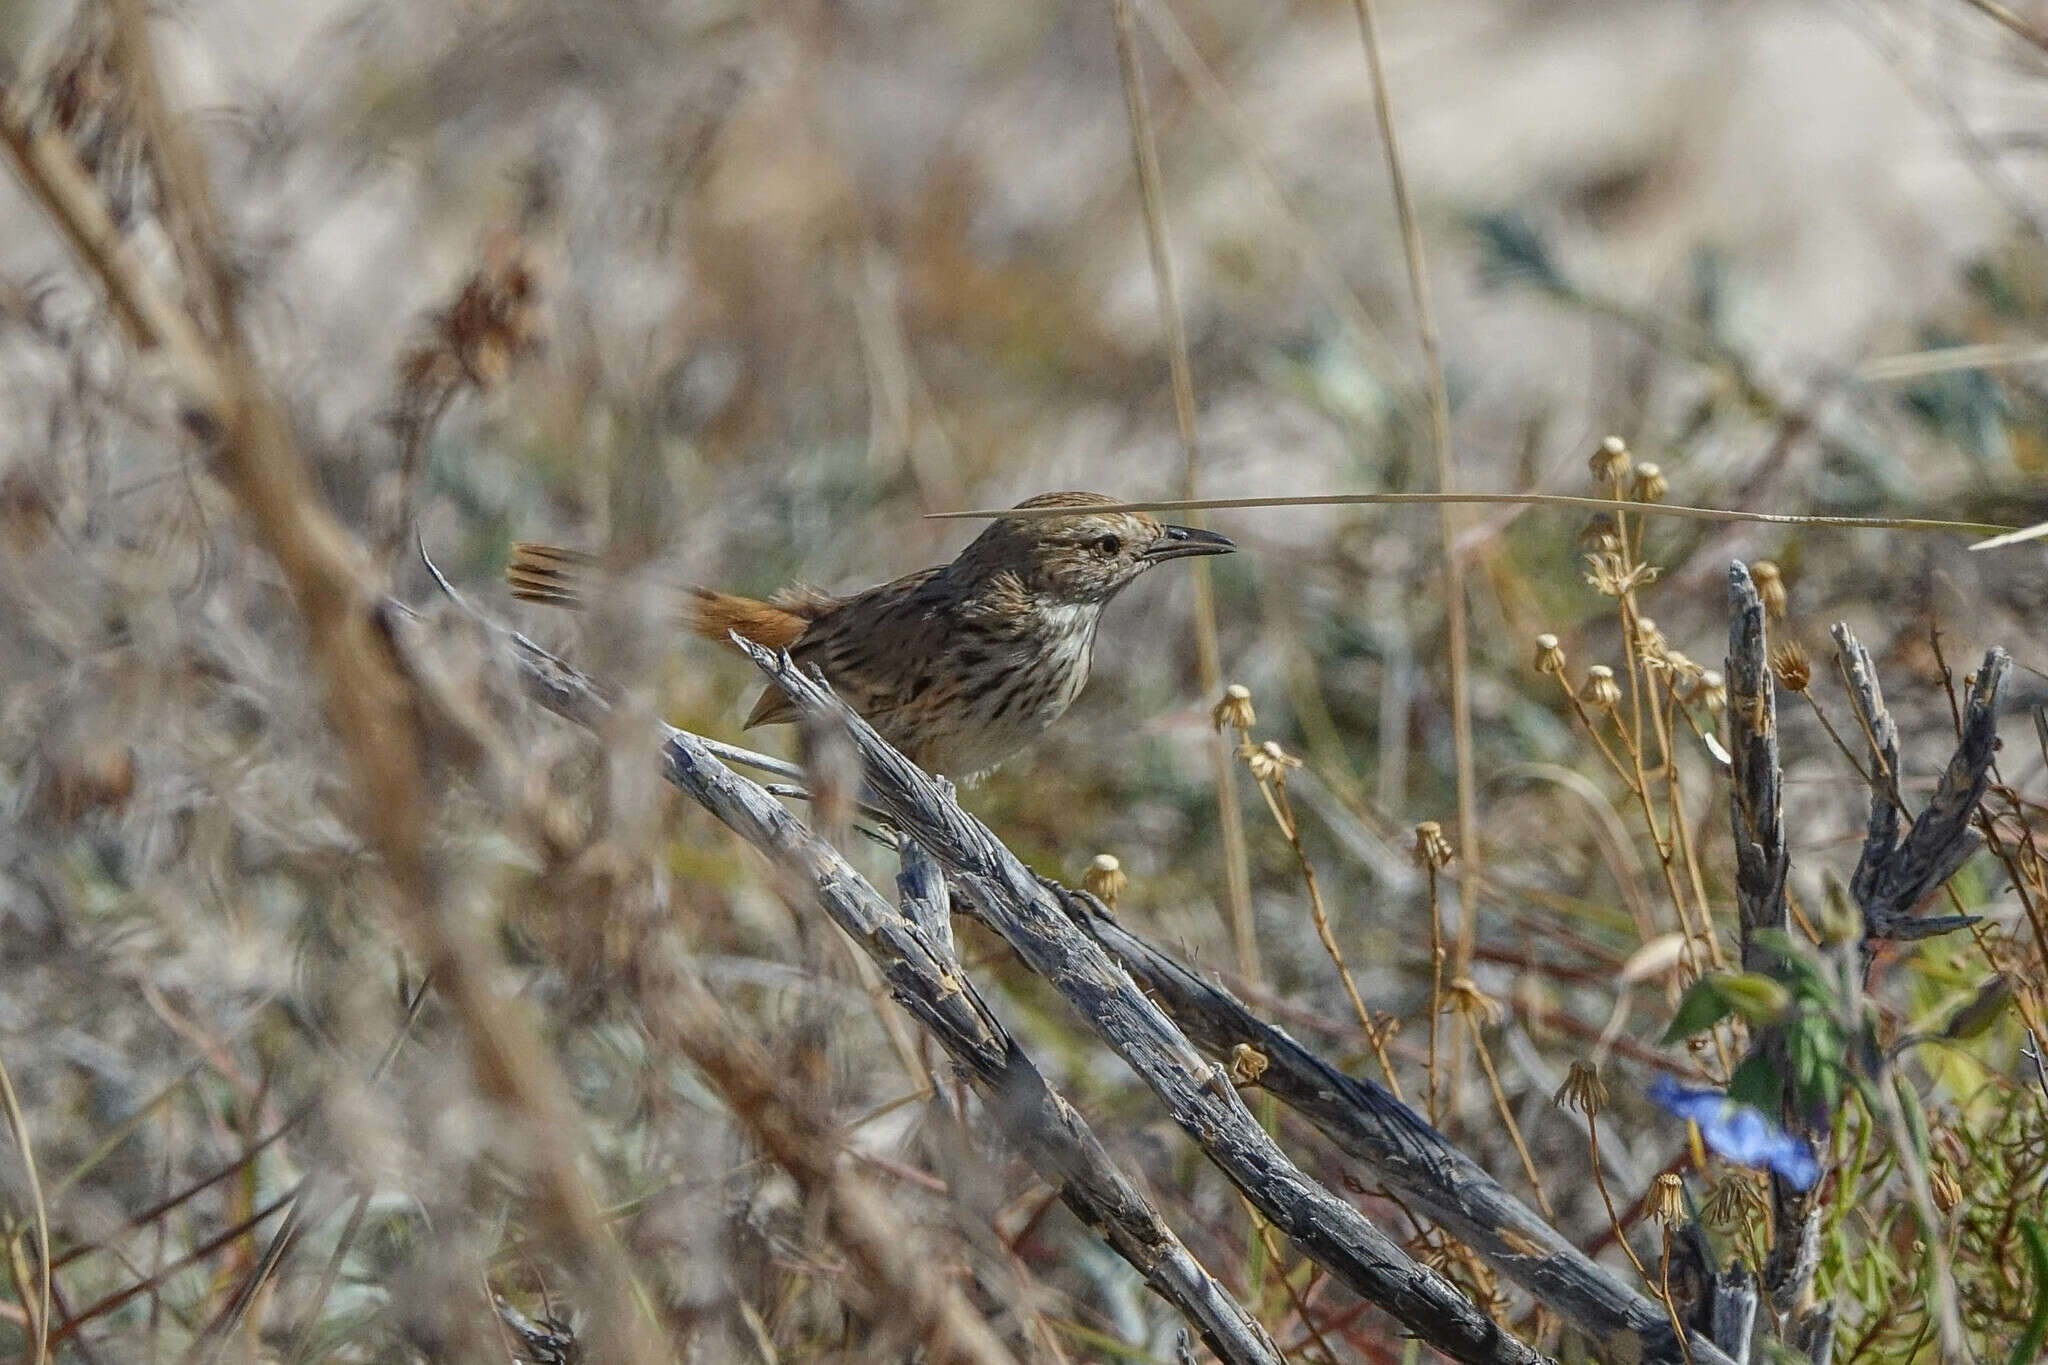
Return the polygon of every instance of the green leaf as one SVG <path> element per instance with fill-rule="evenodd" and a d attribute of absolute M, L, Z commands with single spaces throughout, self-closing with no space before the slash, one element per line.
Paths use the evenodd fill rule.
<path fill-rule="evenodd" d="M 1822 1054 L 1810 1029 L 1795 1028 L 1786 1034 L 1786 1049 L 1795 1091 L 1802 1096 L 1811 1095 L 1817 1083 L 1822 1061 Z"/>
<path fill-rule="evenodd" d="M 2048 1234 L 2044 1234 L 2041 1224 L 2031 1219 L 2021 1218 L 2016 1225 L 2025 1245 L 2034 1283 L 2033 1303 L 2027 1326 L 2007 1358 L 2007 1365 L 2024 1365 L 2039 1358 L 2044 1343 L 2048 1343 Z"/>
<path fill-rule="evenodd" d="M 1756 930 L 1751 941 L 1773 958 L 1777 969 L 1773 974 L 1790 988 L 1796 998 L 1821 1002 L 1831 999 L 1832 993 L 1818 967 L 1795 943 L 1789 934 L 1779 929 Z"/>
<path fill-rule="evenodd" d="M 1945 1025 L 1941 1036 L 1950 1040 L 1964 1040 L 1976 1037 L 1988 1030 L 2004 1010 L 2013 993 L 2013 980 L 2010 974 L 2001 971 L 1995 974 L 1979 987 L 1971 999 L 1958 1009 Z"/>
<path fill-rule="evenodd" d="M 1847 1074 L 1866 1112 L 1874 1115 L 1880 1111 L 1881 1104 L 1874 1082 L 1859 1070 L 1851 1069 Z"/>
<path fill-rule="evenodd" d="M 1845 1068 L 1839 1062 L 1839 1053 L 1824 1053 L 1818 1067 L 1816 1092 L 1802 1097 L 1816 1104 L 1829 1115 L 1833 1113 L 1839 1104 Z"/>
<path fill-rule="evenodd" d="M 1710 1028 L 1735 1012 L 1735 1005 L 1719 990 L 1723 974 L 1709 974 L 1698 979 L 1689 987 L 1679 1003 L 1673 1018 L 1661 1041 L 1665 1045 L 1671 1045 Z"/>
<path fill-rule="evenodd" d="M 1728 1093 L 1731 1098 L 1752 1105 L 1769 1112 L 1775 1112 L 1779 1104 L 1783 1083 L 1776 1067 L 1768 1056 L 1759 1053 L 1749 1057 L 1739 1065 L 1729 1081 Z"/>
<path fill-rule="evenodd" d="M 1721 975 L 1716 978 L 1716 989 L 1728 1005 L 1753 1026 L 1775 1022 L 1783 1016 L 1791 1002 L 1791 994 L 1781 982 L 1759 973 L 1745 972 Z"/>
<path fill-rule="evenodd" d="M 1902 1077 L 1894 1076 L 1894 1090 L 1898 1097 L 1914 1152 L 1924 1166 L 1929 1158 L 1929 1141 L 1924 1113 L 1917 1092 Z"/>

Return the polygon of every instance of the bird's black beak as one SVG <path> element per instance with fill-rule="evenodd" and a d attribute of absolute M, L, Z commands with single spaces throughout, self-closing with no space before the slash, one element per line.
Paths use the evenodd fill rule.
<path fill-rule="evenodd" d="M 1178 558 L 1229 553 L 1237 548 L 1231 540 L 1217 533 L 1202 529 L 1173 525 L 1164 527 L 1164 535 L 1145 551 L 1142 556 L 1146 561 L 1155 563 Z"/>

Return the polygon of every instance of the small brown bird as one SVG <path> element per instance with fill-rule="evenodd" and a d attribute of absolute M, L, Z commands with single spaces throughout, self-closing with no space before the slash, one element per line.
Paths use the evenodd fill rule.
<path fill-rule="evenodd" d="M 1075 508 L 1076 516 L 995 519 L 954 559 L 845 597 L 797 588 L 765 601 L 692 587 L 682 610 L 683 625 L 694 634 L 722 642 L 733 632 L 766 647 L 788 649 L 799 663 L 819 669 L 837 694 L 907 756 L 929 771 L 964 779 L 989 771 L 1058 720 L 1086 684 L 1099 617 L 1110 600 L 1152 566 L 1172 559 L 1231 552 L 1232 541 L 1206 530 L 1163 524 L 1147 514 L 1087 511 L 1117 501 L 1100 494 L 1062 491 L 1028 499 L 1019 508 Z M 598 573 L 593 556 L 542 544 L 516 544 L 506 576 L 516 598 L 570 607 L 583 605 Z M 796 720 L 788 699 L 772 689 L 759 698 L 747 726 Z"/>

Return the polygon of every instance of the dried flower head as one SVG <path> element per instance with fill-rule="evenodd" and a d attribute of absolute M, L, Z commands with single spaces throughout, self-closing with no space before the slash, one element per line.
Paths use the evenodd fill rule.
<path fill-rule="evenodd" d="M 1240 1087 L 1255 1084 L 1268 1068 L 1269 1060 L 1264 1053 L 1247 1043 L 1239 1042 L 1232 1047 L 1229 1063 L 1229 1074 L 1233 1084 Z"/>
<path fill-rule="evenodd" d="M 1116 856 L 1101 852 L 1092 859 L 1083 876 L 1083 888 L 1113 910 L 1116 906 L 1119 897 L 1128 885 L 1128 878 Z"/>
<path fill-rule="evenodd" d="M 1646 653 L 1644 661 L 1647 667 L 1668 677 L 1673 688 L 1683 700 L 1689 700 L 1696 694 L 1699 681 L 1704 671 L 1699 664 L 1664 642 L 1655 653 Z"/>
<path fill-rule="evenodd" d="M 1244 755 L 1247 766 L 1256 780 L 1278 784 L 1284 782 L 1288 771 L 1302 766 L 1302 760 L 1286 752 L 1277 742 L 1268 741 L 1254 748 L 1248 748 Z"/>
<path fill-rule="evenodd" d="M 513 234 L 501 231 L 486 242 L 481 263 L 447 311 L 434 319 L 431 334 L 408 353 L 403 363 L 404 387 L 414 402 L 426 402 L 465 383 L 481 391 L 493 388 L 507 378 L 513 362 L 539 344 L 541 269 L 529 249 Z"/>
<path fill-rule="evenodd" d="M 1963 1201 L 1964 1194 L 1961 1184 L 1946 1162 L 1932 1165 L 1928 1172 L 1931 1196 L 1936 1207 L 1943 1216 L 1952 1213 Z"/>
<path fill-rule="evenodd" d="M 1562 675 L 1566 666 L 1566 660 L 1558 636 L 1548 633 L 1536 636 L 1534 666 L 1539 674 Z"/>
<path fill-rule="evenodd" d="M 1437 869 L 1447 866 L 1452 858 L 1452 849 L 1445 838 L 1440 823 L 1433 821 L 1424 821 L 1415 826 L 1415 838 L 1412 853 L 1417 866 L 1427 869 Z"/>
<path fill-rule="evenodd" d="M 1619 554 L 1604 553 L 1587 556 L 1588 571 L 1586 581 L 1601 594 L 1618 599 L 1655 581 L 1658 575 L 1657 566 L 1648 563 L 1628 564 Z"/>
<path fill-rule="evenodd" d="M 1724 1232 L 1749 1232 L 1761 1227 L 1767 1212 L 1767 1205 L 1757 1177 L 1745 1171 L 1731 1171 L 1710 1189 L 1701 1206 L 1700 1219 L 1708 1226 Z"/>
<path fill-rule="evenodd" d="M 1619 491 L 1630 474 L 1632 458 L 1625 442 L 1618 436 L 1610 435 L 1604 439 L 1588 461 L 1595 484 L 1607 486 Z"/>
<path fill-rule="evenodd" d="M 1604 665 L 1593 665 L 1588 670 L 1587 676 L 1578 693 L 1581 701 L 1599 711 L 1611 711 L 1619 705 L 1622 695 L 1612 667 Z"/>
<path fill-rule="evenodd" d="M 1780 566 L 1769 560 L 1759 560 L 1750 566 L 1750 575 L 1769 619 L 1783 620 L 1786 616 L 1788 607 L 1787 587 Z"/>
<path fill-rule="evenodd" d="M 504 380 L 514 360 L 537 344 L 539 336 L 538 298 L 540 277 L 536 262 L 522 243 L 507 234 L 488 242 L 483 263 L 449 311 L 442 328 L 473 384 L 485 390 Z"/>
<path fill-rule="evenodd" d="M 1212 724 L 1219 733 L 1226 729 L 1248 732 L 1256 722 L 1250 690 L 1243 685 L 1234 683 L 1227 687 L 1223 696 L 1211 710 Z"/>
<path fill-rule="evenodd" d="M 1660 658 L 1666 651 L 1667 646 L 1664 636 L 1653 619 L 1646 617 L 1639 617 L 1636 622 L 1635 636 L 1638 652 L 1651 659 Z"/>
<path fill-rule="evenodd" d="M 1610 514 L 1603 512 L 1593 514 L 1581 529 L 1578 539 L 1581 548 L 1599 554 L 1616 554 L 1622 549 L 1622 543 L 1617 524 Z"/>
<path fill-rule="evenodd" d="M 1484 993 L 1471 978 L 1460 976 L 1450 982 L 1451 1008 L 1481 1026 L 1490 1027 L 1499 1023 L 1504 1016 L 1505 1010 L 1500 1001 Z"/>
<path fill-rule="evenodd" d="M 1718 716 L 1726 710 L 1728 699 L 1725 677 L 1717 670 L 1707 669 L 1700 672 L 1690 700 L 1697 701 L 1711 716 Z"/>
<path fill-rule="evenodd" d="M 1633 499 L 1640 502 L 1651 503 L 1662 502 L 1668 491 L 1668 482 L 1657 463 L 1644 463 L 1635 469 L 1630 491 Z"/>
<path fill-rule="evenodd" d="M 1553 1097 L 1553 1102 L 1562 1108 L 1578 1112 L 1590 1118 L 1596 1116 L 1605 1107 L 1608 1097 L 1607 1089 L 1594 1068 L 1586 1063 L 1575 1061 L 1570 1066 L 1567 1076 Z"/>
<path fill-rule="evenodd" d="M 1797 641 L 1788 641 L 1772 650 L 1769 657 L 1770 667 L 1779 684 L 1794 693 L 1805 693 L 1812 682 L 1812 665 L 1803 647 Z"/>
<path fill-rule="evenodd" d="M 1664 1172 L 1657 1176 L 1650 1190 L 1646 1206 L 1646 1213 L 1669 1230 L 1676 1230 L 1687 1221 L 1682 1179 L 1674 1173 Z"/>

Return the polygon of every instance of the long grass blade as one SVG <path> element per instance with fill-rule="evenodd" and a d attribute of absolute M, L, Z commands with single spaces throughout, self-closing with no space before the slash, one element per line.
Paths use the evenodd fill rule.
<path fill-rule="evenodd" d="M 1460 491 L 1448 493 L 1351 493 L 1132 501 L 1090 509 L 1098 512 L 1216 510 L 1335 506 L 1466 504 L 1545 507 L 1597 511 L 1623 511 L 1635 515 L 1730 523 L 1743 522 L 1839 529 L 1880 529 L 2004 537 L 2021 529 L 1998 523 L 1907 517 L 1862 517 L 1763 512 L 1668 503 L 1648 503 L 1568 494 Z M 930 513 L 930 519 L 1034 518 L 1063 515 L 1058 508 L 999 508 Z M 2048 535 L 2048 524 L 2027 530 Z M 1987 541 L 1972 548 L 1988 548 L 2000 542 Z"/>

